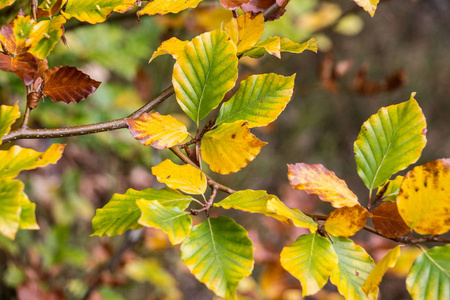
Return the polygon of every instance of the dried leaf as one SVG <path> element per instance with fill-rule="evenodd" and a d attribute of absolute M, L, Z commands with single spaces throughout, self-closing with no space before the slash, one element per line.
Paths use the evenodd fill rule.
<path fill-rule="evenodd" d="M 68 103 L 73 102 L 77 103 L 95 92 L 100 84 L 100 82 L 94 80 L 74 67 L 63 66 L 61 67 L 54 67 L 44 72 L 45 84 L 43 90 L 44 95 L 50 98 L 55 102 L 63 102 Z"/>
<path fill-rule="evenodd" d="M 230 9 L 235 9 L 239 8 L 242 4 L 245 4 L 249 2 L 251 0 L 220 0 L 221 3 L 223 7 Z"/>
<path fill-rule="evenodd" d="M 281 17 L 284 13 L 286 11 L 285 7 L 288 3 L 291 0 L 250 0 L 249 3 L 241 5 L 241 9 L 245 12 L 251 12 L 254 14 L 260 13 L 264 13 L 270 6 L 276 3 L 280 7 L 266 19 L 266 21 L 270 21 L 275 20 Z"/>
<path fill-rule="evenodd" d="M 39 62 L 35 56 L 27 52 L 25 52 L 13 57 L 7 54 L 0 53 L 0 70 L 12 72 L 18 76 L 24 83 L 26 86 L 32 83 L 35 77 L 38 72 Z"/>
<path fill-rule="evenodd" d="M 396 202 L 386 202 L 377 207 L 373 212 L 372 218 L 374 226 L 378 233 L 389 238 L 395 238 L 403 235 L 407 233 L 410 229 L 399 214 Z"/>
<path fill-rule="evenodd" d="M 202 0 L 154 0 L 146 5 L 142 10 L 138 11 L 137 16 L 139 17 L 145 14 L 150 15 L 160 14 L 162 15 L 170 13 L 177 13 L 185 9 L 190 8 L 196 7 Z"/>
<path fill-rule="evenodd" d="M 357 232 L 364 227 L 367 219 L 371 214 L 364 208 L 360 205 L 356 205 L 351 207 L 345 207 L 339 208 L 330 213 L 325 223 L 325 230 L 330 234 L 334 236 L 344 237 L 348 237 L 352 236 Z"/>
<path fill-rule="evenodd" d="M 331 203 L 333 207 L 353 206 L 358 204 L 357 196 L 348 188 L 346 183 L 335 175 L 335 173 L 327 169 L 322 164 L 315 164 L 311 165 L 303 163 L 298 163 L 294 165 L 288 165 L 288 178 L 292 187 L 296 189 L 305 191 L 310 194 L 317 194 L 322 201 L 326 201 Z"/>
<path fill-rule="evenodd" d="M 27 51 L 28 47 L 27 40 L 35 23 L 35 22 L 30 16 L 24 15 L 21 10 L 14 20 L 10 23 L 2 26 L 0 30 L 0 41 L 4 44 L 7 51 L 12 54 L 17 55 Z"/>

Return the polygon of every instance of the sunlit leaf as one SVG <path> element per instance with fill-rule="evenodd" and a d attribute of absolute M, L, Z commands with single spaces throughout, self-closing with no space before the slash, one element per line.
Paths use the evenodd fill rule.
<path fill-rule="evenodd" d="M 0 151 L 0 161 L 2 162 L 0 165 L 0 180 L 11 179 L 17 176 L 20 171 L 33 169 L 56 163 L 62 155 L 65 145 L 61 144 L 52 144 L 46 151 L 41 153 L 31 149 L 26 149 L 19 146 L 13 146 L 8 150 L 4 150 Z"/>
<path fill-rule="evenodd" d="M 321 236 L 317 233 L 301 235 L 293 244 L 283 249 L 280 256 L 280 260 L 283 267 L 302 283 L 302 296 L 315 294 L 317 292 L 327 283 L 329 275 L 337 266 L 338 258 L 333 248 L 331 243 L 328 239 Z"/>
<path fill-rule="evenodd" d="M 220 0 L 221 4 L 226 8 L 231 9 L 236 9 L 238 8 L 243 4 L 247 3 L 251 0 Z"/>
<path fill-rule="evenodd" d="M 292 209 L 288 207 L 282 202 L 277 198 L 273 198 L 268 200 L 267 205 L 268 210 L 279 215 L 287 218 L 291 220 L 292 224 L 298 227 L 307 228 L 312 232 L 315 232 L 317 229 L 317 223 L 313 219 L 306 215 L 298 209 Z"/>
<path fill-rule="evenodd" d="M 174 68 L 172 80 L 176 95 L 177 101 L 185 113 L 198 124 L 200 120 L 206 117 L 212 110 L 218 106 L 227 92 L 234 86 L 238 72 L 237 67 L 238 59 L 236 56 L 236 47 L 225 32 L 220 29 L 214 31 L 205 33 L 195 38 L 185 46 L 184 53 L 180 53 Z"/>
<path fill-rule="evenodd" d="M 166 188 L 160 190 L 154 189 L 145 189 L 141 191 L 137 191 L 132 189 L 128 189 L 125 194 L 114 194 L 111 200 L 102 208 L 96 210 L 96 214 L 92 221 L 92 225 L 94 231 L 92 235 L 97 235 L 101 236 L 106 235 L 111 236 L 121 234 L 130 229 L 138 229 L 142 227 L 138 222 L 142 212 L 136 204 L 137 200 L 141 199 L 149 201 L 157 200 L 166 207 L 177 207 L 182 210 L 187 208 L 192 199 L 192 198 L 170 189 Z"/>
<path fill-rule="evenodd" d="M 264 17 L 260 14 L 253 16 L 250 12 L 245 14 L 241 15 L 237 18 L 233 18 L 224 26 L 224 30 L 226 31 L 237 48 L 237 52 L 240 53 L 248 49 L 249 49 L 257 43 L 263 34 L 264 30 Z"/>
<path fill-rule="evenodd" d="M 312 38 L 305 42 L 300 44 L 292 41 L 287 38 L 281 38 L 280 43 L 280 52 L 301 53 L 306 50 L 308 50 L 317 53 L 318 47 L 317 41 L 316 40 Z"/>
<path fill-rule="evenodd" d="M 21 10 L 16 17 L 11 23 L 3 25 L 0 31 L 0 40 L 3 44 L 8 52 L 17 55 L 27 51 L 28 48 L 27 41 L 35 22 L 30 16 L 24 15 Z"/>
<path fill-rule="evenodd" d="M 20 216 L 21 212 L 20 199 L 21 194 L 24 187 L 23 183 L 17 180 L 0 180 L 0 233 L 9 238 L 14 239 L 18 229 L 19 229 Z"/>
<path fill-rule="evenodd" d="M 348 188 L 346 183 L 335 175 L 335 173 L 327 169 L 322 164 L 313 164 L 297 163 L 293 165 L 288 163 L 288 178 L 292 187 L 299 190 L 305 191 L 310 194 L 317 194 L 322 201 L 326 201 L 331 203 L 333 207 L 353 206 L 358 204 L 357 196 Z"/>
<path fill-rule="evenodd" d="M 371 214 L 364 208 L 360 205 L 356 205 L 351 207 L 342 207 L 335 210 L 330 213 L 325 223 L 325 230 L 330 234 L 334 236 L 344 237 L 348 237 L 352 236 L 357 232 L 364 227 L 367 219 Z"/>
<path fill-rule="evenodd" d="M 243 56 L 248 56 L 254 58 L 258 58 L 262 57 L 265 53 L 268 53 L 277 57 L 277 58 L 281 58 L 280 49 L 281 51 L 281 42 L 279 36 L 274 36 L 276 37 L 270 37 L 268 38 L 264 41 L 260 41 L 257 43 L 251 48 L 247 50 L 242 53 Z"/>
<path fill-rule="evenodd" d="M 281 75 L 270 73 L 271 74 L 253 75 L 241 82 L 239 90 L 235 93 L 231 99 L 223 104 L 217 117 L 216 124 L 225 123 L 231 123 L 240 120 L 247 120 L 249 128 L 255 127 L 264 126 L 274 121 L 285 108 L 293 93 L 295 74 L 289 77 L 285 77 Z"/>
<path fill-rule="evenodd" d="M 173 37 L 163 42 L 152 55 L 150 59 L 149 63 L 155 58 L 162 55 L 168 54 L 172 55 L 173 58 L 177 59 L 180 55 L 184 53 L 184 50 L 185 46 L 190 42 L 180 40 L 175 37 Z"/>
<path fill-rule="evenodd" d="M 261 141 L 250 133 L 247 122 L 242 120 L 231 123 L 220 124 L 217 128 L 208 132 L 203 136 L 201 144 L 201 151 L 203 159 L 208 163 L 212 171 L 222 174 L 228 174 L 236 172 L 248 165 L 259 153 L 262 147 L 267 144 Z"/>
<path fill-rule="evenodd" d="M 92 79 L 86 74 L 74 67 L 64 66 L 59 67 L 54 67 L 44 72 L 45 84 L 42 91 L 46 97 L 51 98 L 54 102 L 77 103 L 95 92 L 98 87 L 101 83 Z"/>
<path fill-rule="evenodd" d="M 21 209 L 19 225 L 19 229 L 36 230 L 40 228 L 36 221 L 35 210 L 35 203 L 32 203 L 24 192 L 21 192 L 20 199 L 19 197 L 19 202 Z"/>
<path fill-rule="evenodd" d="M 0 9 L 4 9 L 3 8 L 13 4 L 16 1 L 14 0 L 0 0 Z"/>
<path fill-rule="evenodd" d="M 173 189 L 178 189 L 186 193 L 191 194 L 201 194 L 205 193 L 207 186 L 207 181 L 204 173 L 200 170 L 190 165 L 186 164 L 181 166 L 173 163 L 171 160 L 167 159 L 156 166 L 152 167 L 152 172 L 157 178 L 158 182 L 164 183 L 168 186 Z"/>
<path fill-rule="evenodd" d="M 258 213 L 263 214 L 267 216 L 272 217 L 282 222 L 290 225 L 289 218 L 282 216 L 277 214 L 272 211 L 268 210 L 267 205 L 268 200 L 273 199 L 276 201 L 280 201 L 276 196 L 267 194 L 267 192 L 263 190 L 241 190 L 243 191 L 238 191 L 230 195 L 218 203 L 214 203 L 214 207 L 221 207 L 227 209 L 231 208 L 248 212 L 253 213 Z"/>
<path fill-rule="evenodd" d="M 384 193 L 383 197 L 383 201 L 389 201 L 396 202 L 396 200 L 398 193 L 399 193 L 401 184 L 404 178 L 403 176 L 399 175 L 392 180 L 389 180 L 383 185 L 378 188 L 377 194 L 379 194 L 382 189 L 383 189 L 385 185 L 389 184 Z"/>
<path fill-rule="evenodd" d="M 373 17 L 377 8 L 377 4 L 379 3 L 379 0 L 353 0 L 354 2 L 360 6 L 366 11 Z"/>
<path fill-rule="evenodd" d="M 361 287 L 367 279 L 374 266 L 373 260 L 366 252 L 363 248 L 357 245 L 350 239 L 337 237 L 333 237 L 333 241 L 332 245 L 338 257 L 338 267 L 334 269 L 330 277 L 331 282 L 338 287 L 338 291 L 348 300 L 355 300 L 368 299 Z"/>
<path fill-rule="evenodd" d="M 67 20 L 62 16 L 56 16 L 49 20 L 43 20 L 37 23 L 33 28 L 29 38 L 28 44 L 30 47 L 29 52 L 41 59 L 45 59 L 57 43 L 61 37 L 63 33 L 63 26 Z"/>
<path fill-rule="evenodd" d="M 17 103 L 16 102 L 13 106 L 1 105 L 0 108 L 0 145 L 2 142 L 1 138 L 10 131 L 11 127 L 20 116 L 19 108 Z"/>
<path fill-rule="evenodd" d="M 403 220 L 398 211 L 397 204 L 394 202 L 387 202 L 383 203 L 373 211 L 372 219 L 374 226 L 378 233 L 389 238 L 395 238 L 404 235 L 411 230 Z"/>
<path fill-rule="evenodd" d="M 114 7 L 113 11 L 115 12 L 122 13 L 126 12 L 133 8 L 135 5 L 136 7 L 136 0 L 124 0 L 126 1 L 122 1 L 121 4 L 115 7 Z"/>
<path fill-rule="evenodd" d="M 105 21 L 108 16 L 117 8 L 119 12 L 123 11 L 123 7 L 129 4 L 131 2 L 128 0 L 68 0 L 65 9 L 61 12 L 65 18 L 69 19 L 71 18 L 75 18 L 83 22 L 88 22 L 92 24 L 100 23 Z"/>
<path fill-rule="evenodd" d="M 27 52 L 25 52 L 20 54 L 13 57 L 8 54 L 4 54 L 0 53 L 0 70 L 12 72 L 18 76 L 27 86 L 32 83 L 38 70 L 39 62 L 35 56 Z"/>
<path fill-rule="evenodd" d="M 190 8 L 196 7 L 202 0 L 154 0 L 147 4 L 142 10 L 138 11 L 137 15 L 139 17 L 145 14 L 150 15 L 160 14 L 162 15 L 170 13 L 177 13 L 185 9 Z"/>
<path fill-rule="evenodd" d="M 185 125 L 178 121 L 170 115 L 161 115 L 157 112 L 150 114 L 144 113 L 136 119 L 130 118 L 125 119 L 128 125 L 130 131 L 134 138 L 140 141 L 144 145 L 149 145 L 158 149 L 166 149 L 183 142 L 189 134 Z"/>
<path fill-rule="evenodd" d="M 189 237 L 182 243 L 181 250 L 181 257 L 184 262 L 197 279 L 202 282 L 219 296 L 228 299 L 235 299 L 236 290 L 239 283 L 244 277 L 250 275 L 253 268 L 253 248 L 247 232 L 244 228 L 234 222 L 231 218 L 225 217 L 210 218 L 193 228 Z"/>
<path fill-rule="evenodd" d="M 62 6 L 68 0 L 45 0 L 47 1 L 42 1 L 42 3 L 38 6 L 37 11 L 37 18 L 43 18 L 43 17 L 47 18 L 54 15 L 60 10 Z"/>
<path fill-rule="evenodd" d="M 395 173 L 406 168 L 412 163 L 417 161 L 426 143 L 426 121 L 421 109 L 415 99 L 413 93 L 408 101 L 399 104 L 381 108 L 377 114 L 373 115 L 363 124 L 357 139 L 354 144 L 354 149 L 357 166 L 357 170 L 359 175 L 367 187 L 371 190 L 383 184 Z"/>
<path fill-rule="evenodd" d="M 434 234 L 436 235 L 443 234 L 450 230 L 450 159 L 440 159 L 438 160 L 429 162 L 421 166 L 417 166 L 412 170 L 408 172 L 404 179 L 399 193 L 397 197 L 397 202 L 399 213 L 407 225 L 418 233 L 423 234 Z"/>
<path fill-rule="evenodd" d="M 142 213 L 138 223 L 144 226 L 158 228 L 165 232 L 173 245 L 181 243 L 190 233 L 192 225 L 192 220 L 188 212 L 182 210 L 177 207 L 167 207 L 163 205 L 157 200 L 151 201 L 140 199 L 136 203 Z"/>
<path fill-rule="evenodd" d="M 366 281 L 362 286 L 363 291 L 368 295 L 371 293 L 378 294 L 378 287 L 381 282 L 382 278 L 389 267 L 393 267 L 397 261 L 398 257 L 400 254 L 400 248 L 401 247 L 397 246 L 390 250 L 378 263 L 371 272 L 368 277 Z"/>
<path fill-rule="evenodd" d="M 420 255 L 415 261 L 410 271 L 406 280 L 407 289 L 414 300 L 445 300 L 450 299 L 450 245 L 435 247 Z"/>

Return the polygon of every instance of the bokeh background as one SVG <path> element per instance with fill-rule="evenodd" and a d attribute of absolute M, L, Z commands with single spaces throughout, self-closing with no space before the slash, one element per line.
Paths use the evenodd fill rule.
<path fill-rule="evenodd" d="M 320 202 L 318 198 L 292 189 L 288 184 L 286 164 L 301 162 L 323 164 L 347 183 L 365 205 L 369 193 L 357 174 L 353 154 L 353 144 L 363 122 L 382 107 L 406 101 L 414 91 L 428 122 L 427 145 L 417 164 L 450 156 L 450 4 L 447 0 L 382 0 L 373 18 L 350 1 L 291 0 L 282 19 L 267 24 L 265 37 L 276 35 L 301 42 L 313 37 L 319 42 L 319 53 L 282 54 L 282 60 L 267 55 L 261 59 L 241 59 L 239 81 L 250 75 L 271 72 L 286 75 L 297 74 L 294 96 L 277 121 L 264 128 L 252 130 L 257 137 L 269 143 L 249 166 L 235 174 L 224 176 L 210 175 L 220 182 L 235 189 L 264 189 L 279 196 L 287 205 L 311 213 L 328 214 L 332 206 Z M 90 299 L 211 299 L 215 296 L 190 274 L 179 258 L 179 247 L 172 247 L 161 231 L 146 229 L 111 238 L 88 237 L 92 232 L 91 221 L 97 208 L 104 206 L 115 193 L 123 193 L 129 188 L 140 189 L 162 187 L 151 174 L 150 168 L 168 157 L 179 162 L 169 151 L 156 151 L 135 141 L 127 130 L 64 139 L 17 141 L 20 145 L 44 151 L 53 142 L 68 143 L 65 153 L 57 165 L 21 174 L 30 199 L 37 204 L 37 219 L 41 230 L 20 232 L 14 242 L 0 236 L 0 299 L 81 299 L 89 294 Z M 105 23 L 93 25 L 69 21 L 65 33 L 70 49 L 59 43 L 48 59 L 50 67 L 65 65 L 75 66 L 103 83 L 92 96 L 78 104 L 66 105 L 45 100 L 31 115 L 32 127 L 52 128 L 101 122 L 126 116 L 169 86 L 174 62 L 170 56 L 161 56 L 148 65 L 148 60 L 161 42 L 173 36 L 186 41 L 205 31 L 214 29 L 231 17 L 231 13 L 220 8 L 220 1 L 205 1 L 197 8 L 175 15 L 136 18 L 135 11 L 113 15 Z M 216 209 L 212 214 L 232 216 L 249 231 L 255 246 L 256 265 L 252 277 L 245 279 L 239 289 L 239 299 L 301 299 L 301 285 L 284 271 L 278 263 L 280 250 L 295 240 L 304 231 L 284 225 L 266 217 Z M 410 299 L 403 281 L 409 266 L 418 252 L 413 249 L 405 249 L 406 256 L 381 284 L 381 299 Z M 13 75 L 0 72 L 0 104 L 25 103 L 24 89 L 21 81 Z M 362 232 L 354 238 L 378 261 L 395 243 Z M 174 114 L 187 123 L 173 96 L 156 109 L 162 114 Z M 326 289 L 307 299 L 341 299 L 333 285 L 327 284 Z M 11 20 L 17 5 L 9 11 L 1 11 L 0 21 L 4 24 Z"/>

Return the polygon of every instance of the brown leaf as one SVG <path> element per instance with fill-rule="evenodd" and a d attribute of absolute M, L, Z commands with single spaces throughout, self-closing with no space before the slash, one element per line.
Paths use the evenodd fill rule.
<path fill-rule="evenodd" d="M 37 17 L 38 19 L 44 17 L 48 18 L 48 17 L 52 16 L 58 12 L 61 8 L 63 1 L 61 0 L 57 0 L 52 7 L 46 7 L 46 3 L 44 2 L 39 6 L 43 6 L 37 8 Z"/>
<path fill-rule="evenodd" d="M 291 0 L 251 0 L 246 4 L 242 4 L 241 8 L 245 13 L 250 12 L 254 14 L 263 13 L 272 5 L 276 2 L 280 7 L 266 19 L 266 21 L 270 21 L 275 20 L 279 18 L 284 14 L 286 10 L 285 7 L 288 3 Z"/>
<path fill-rule="evenodd" d="M 343 237 L 347 237 L 352 236 L 361 229 L 363 228 L 366 222 L 367 218 L 371 216 L 370 212 L 360 205 L 356 205 L 352 207 L 345 207 L 339 208 L 330 213 L 325 223 L 325 230 L 329 233 L 334 236 Z"/>
<path fill-rule="evenodd" d="M 55 102 L 63 102 L 68 103 L 73 102 L 77 103 L 95 92 L 98 87 L 101 83 L 92 79 L 86 74 L 73 67 L 64 66 L 60 67 L 54 67 L 45 71 L 43 75 L 45 82 L 45 84 L 42 91 L 44 95 L 50 98 Z"/>
<path fill-rule="evenodd" d="M 30 53 L 26 52 L 13 57 L 7 54 L 0 53 L 0 70 L 7 71 L 15 73 L 18 77 L 23 80 L 26 86 L 32 83 L 38 71 L 39 63 L 38 59 Z"/>
<path fill-rule="evenodd" d="M 240 7 L 240 6 L 249 2 L 251 0 L 220 0 L 221 4 L 226 8 L 231 9 L 236 9 Z"/>
<path fill-rule="evenodd" d="M 372 218 L 374 226 L 378 233 L 389 238 L 395 238 L 403 235 L 410 231 L 410 229 L 401 217 L 398 211 L 397 204 L 394 202 L 387 202 L 382 204 L 374 210 Z"/>

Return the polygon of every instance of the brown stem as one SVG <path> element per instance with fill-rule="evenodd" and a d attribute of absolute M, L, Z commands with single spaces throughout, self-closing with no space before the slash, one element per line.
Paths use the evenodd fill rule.
<path fill-rule="evenodd" d="M 278 6 L 276 2 L 270 6 L 263 14 L 264 20 L 266 20 L 281 7 L 279 6 Z"/>
<path fill-rule="evenodd" d="M 21 126 L 20 124 L 20 128 L 24 129 L 28 129 L 28 126 L 29 118 L 32 108 L 27 105 L 24 115 L 24 116 Z"/>

